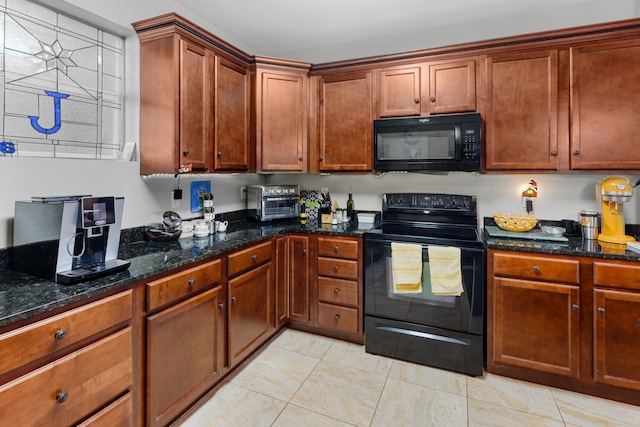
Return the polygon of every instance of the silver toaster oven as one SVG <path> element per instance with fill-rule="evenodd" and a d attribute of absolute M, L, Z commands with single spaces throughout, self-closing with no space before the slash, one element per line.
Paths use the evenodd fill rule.
<path fill-rule="evenodd" d="M 269 221 L 277 219 L 298 218 L 300 214 L 300 190 L 298 185 L 252 185 L 248 187 L 247 198 L 247 211 L 249 218 L 264 221 Z"/>

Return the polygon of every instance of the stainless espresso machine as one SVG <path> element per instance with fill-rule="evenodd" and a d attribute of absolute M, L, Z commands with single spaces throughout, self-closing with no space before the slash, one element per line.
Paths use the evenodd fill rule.
<path fill-rule="evenodd" d="M 128 269 L 130 262 L 117 259 L 120 236 L 124 197 L 65 196 L 63 197 L 34 198 L 30 201 L 16 201 L 15 206 L 14 229 L 13 266 L 15 270 L 25 273 L 54 280 L 60 283 L 69 284 L 78 283 Z"/>

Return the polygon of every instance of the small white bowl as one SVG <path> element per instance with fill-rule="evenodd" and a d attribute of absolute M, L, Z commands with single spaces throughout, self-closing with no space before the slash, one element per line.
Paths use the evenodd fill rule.
<path fill-rule="evenodd" d="M 541 225 L 540 227 L 543 233 L 544 234 L 554 236 L 563 236 L 566 231 L 565 227 L 553 226 L 545 225 Z"/>

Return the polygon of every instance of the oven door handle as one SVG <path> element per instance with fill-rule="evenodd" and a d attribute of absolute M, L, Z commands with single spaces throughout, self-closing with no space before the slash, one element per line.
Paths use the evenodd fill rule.
<path fill-rule="evenodd" d="M 279 197 L 263 196 L 264 200 L 267 201 L 299 201 L 299 197 L 295 196 L 296 197 Z"/>
<path fill-rule="evenodd" d="M 459 339 L 437 335 L 429 333 L 422 332 L 403 329 L 394 327 L 384 326 L 380 326 L 375 329 L 377 329 L 397 333 L 413 336 L 421 338 L 432 339 L 455 344 L 464 345 L 466 346 L 470 344 L 465 341 Z"/>

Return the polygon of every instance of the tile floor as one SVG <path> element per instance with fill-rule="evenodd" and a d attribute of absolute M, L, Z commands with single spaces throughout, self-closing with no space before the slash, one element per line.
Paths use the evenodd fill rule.
<path fill-rule="evenodd" d="M 300 427 L 363 426 L 387 427 L 400 426 L 492 426 L 541 426 L 640 426 L 640 407 L 634 406 L 489 374 L 475 378 L 464 375 L 367 354 L 362 346 L 289 329 L 285 330 L 241 371 L 223 384 L 213 396 L 182 423 L 182 427 L 224 426 L 229 427 Z"/>

